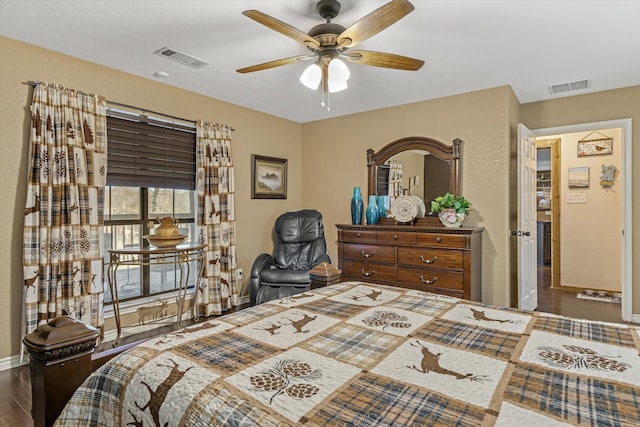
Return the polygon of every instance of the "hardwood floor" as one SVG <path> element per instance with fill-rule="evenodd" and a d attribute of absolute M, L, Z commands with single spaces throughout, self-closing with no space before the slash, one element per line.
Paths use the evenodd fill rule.
<path fill-rule="evenodd" d="M 576 292 L 560 289 L 550 289 L 550 267 L 546 267 L 538 266 L 538 306 L 537 311 L 546 312 L 578 318 L 591 320 L 622 323 L 621 310 L 621 304 L 609 302 L 581 299 L 577 298 Z"/>
<path fill-rule="evenodd" d="M 33 422 L 30 414 L 31 408 L 31 391 L 29 367 L 28 364 L 20 367 L 0 372 L 0 426 L 5 427 L 14 427 L 33 426 Z"/>
<path fill-rule="evenodd" d="M 540 267 L 538 273 L 538 311 L 542 311 L 579 318 L 612 322 L 621 322 L 621 305 L 613 303 L 578 299 L 574 292 L 549 288 L 549 267 Z M 31 409 L 31 391 L 29 367 L 27 365 L 0 372 L 0 427 L 25 427 L 33 425 L 30 413 Z M 155 335 L 171 332 L 175 326 L 167 326 L 148 333 L 122 339 L 121 345 L 125 345 L 134 341 L 151 337 Z M 97 348 L 97 352 L 110 350 L 111 346 L 107 342 Z M 236 309 L 244 308 L 244 305 Z"/>

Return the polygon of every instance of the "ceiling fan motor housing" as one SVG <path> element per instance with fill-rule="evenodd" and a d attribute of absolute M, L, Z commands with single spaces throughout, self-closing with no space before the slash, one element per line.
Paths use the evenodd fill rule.
<path fill-rule="evenodd" d="M 333 23 L 325 23 L 314 26 L 307 34 L 319 42 L 321 47 L 325 48 L 330 47 L 334 47 L 337 45 L 336 40 L 337 36 L 344 32 L 346 28 L 341 25 Z"/>
<path fill-rule="evenodd" d="M 337 16 L 341 8 L 341 4 L 336 0 L 320 0 L 317 4 L 317 9 L 320 16 L 329 21 Z"/>

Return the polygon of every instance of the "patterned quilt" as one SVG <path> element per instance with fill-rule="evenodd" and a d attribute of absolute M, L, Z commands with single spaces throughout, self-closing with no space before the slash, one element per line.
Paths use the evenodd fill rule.
<path fill-rule="evenodd" d="M 599 425 L 622 426 L 640 425 L 640 339 L 638 329 L 631 326 L 585 321 L 541 313 L 500 308 L 418 291 L 356 282 L 346 282 L 257 306 L 192 326 L 146 342 L 118 356 L 87 379 L 73 397 L 57 421 L 58 426 L 120 426 L 307 425 L 345 425 L 364 426 L 383 425 L 532 426 Z"/>

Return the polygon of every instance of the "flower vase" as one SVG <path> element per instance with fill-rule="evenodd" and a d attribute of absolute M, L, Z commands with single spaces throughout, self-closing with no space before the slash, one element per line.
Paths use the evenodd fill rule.
<path fill-rule="evenodd" d="M 374 225 L 378 223 L 379 219 L 379 209 L 377 204 L 375 195 L 370 195 L 368 201 L 368 205 L 366 211 L 366 217 L 367 225 Z"/>
<path fill-rule="evenodd" d="M 387 217 L 388 205 L 388 196 L 377 196 L 377 203 L 379 211 L 379 218 L 385 218 Z"/>
<path fill-rule="evenodd" d="M 466 213 L 459 213 L 454 209 L 443 209 L 438 213 L 438 217 L 443 225 L 448 228 L 454 228 L 461 227 L 463 222 L 466 217 Z"/>
<path fill-rule="evenodd" d="M 358 225 L 362 224 L 363 208 L 363 201 L 361 195 L 360 187 L 354 187 L 353 192 L 353 196 L 351 200 L 351 216 L 353 225 Z"/>

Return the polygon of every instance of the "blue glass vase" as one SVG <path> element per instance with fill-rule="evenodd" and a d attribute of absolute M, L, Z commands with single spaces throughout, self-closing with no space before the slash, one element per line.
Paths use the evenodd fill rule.
<path fill-rule="evenodd" d="M 351 200 L 351 216 L 353 225 L 358 225 L 362 224 L 363 208 L 363 202 L 361 194 L 360 187 L 354 187 L 353 192 L 353 196 Z"/>
<path fill-rule="evenodd" d="M 374 225 L 378 223 L 379 219 L 379 209 L 377 204 L 375 195 L 370 195 L 368 201 L 368 205 L 366 211 L 366 220 L 368 225 Z"/>
<path fill-rule="evenodd" d="M 379 211 L 379 218 L 385 218 L 387 217 L 388 205 L 388 196 L 377 196 L 377 203 Z"/>

